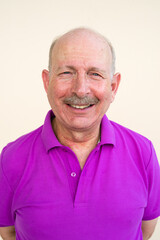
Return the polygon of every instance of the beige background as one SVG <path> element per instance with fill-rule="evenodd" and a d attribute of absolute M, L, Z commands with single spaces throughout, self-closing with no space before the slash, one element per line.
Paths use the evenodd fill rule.
<path fill-rule="evenodd" d="M 109 118 L 121 124 L 138 132 L 152 140 L 160 160 L 160 109 L 159 105 L 160 101 L 160 50 L 159 46 L 160 40 L 160 0 L 78 0 L 42 0 L 0 0 L 0 82 L 0 110 L 1 114 L 0 119 L 0 149 L 9 142 L 26 133 L 42 125 L 47 111 L 49 107 L 41 79 L 41 72 L 43 68 L 47 68 L 48 60 L 48 52 L 52 39 L 58 35 L 75 27 L 84 26 L 90 27 L 100 32 L 109 38 L 115 48 L 117 59 L 116 70 L 122 73 L 122 82 L 116 99 L 107 114 Z M 153 236 L 151 240 L 159 240 L 160 236 L 160 223 L 159 223 Z"/>

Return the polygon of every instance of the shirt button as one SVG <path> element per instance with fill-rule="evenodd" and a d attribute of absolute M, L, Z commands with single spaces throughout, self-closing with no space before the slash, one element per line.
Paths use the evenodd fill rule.
<path fill-rule="evenodd" d="M 72 172 L 71 175 L 72 177 L 76 177 L 76 173 L 74 172 Z"/>

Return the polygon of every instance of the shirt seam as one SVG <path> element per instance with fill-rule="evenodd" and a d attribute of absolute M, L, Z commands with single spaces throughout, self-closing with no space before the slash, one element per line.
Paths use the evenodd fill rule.
<path fill-rule="evenodd" d="M 150 154 L 148 162 L 146 166 L 146 170 L 147 182 L 147 206 L 146 207 L 147 209 L 150 194 L 149 189 L 149 183 L 147 171 L 150 164 L 151 162 L 153 149 L 152 151 L 152 143 L 149 139 L 150 149 Z M 147 215 L 149 216 L 145 216 L 144 219 L 148 217 L 148 218 L 152 216 Z"/>
<path fill-rule="evenodd" d="M 151 161 L 152 153 L 152 145 L 151 141 L 149 141 L 150 145 L 150 154 L 148 162 L 146 165 L 146 172 Z"/>
<path fill-rule="evenodd" d="M 3 156 L 5 151 L 7 147 L 7 145 L 3 150 L 1 154 L 1 161 L 0 165 L 1 163 L 2 174 L 3 174 L 6 181 L 12 193 L 14 193 L 14 191 L 10 185 L 9 181 L 5 173 L 3 165 Z"/>

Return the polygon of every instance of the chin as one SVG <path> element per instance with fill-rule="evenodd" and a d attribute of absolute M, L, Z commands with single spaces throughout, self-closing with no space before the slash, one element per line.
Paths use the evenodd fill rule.
<path fill-rule="evenodd" d="M 81 121 L 77 122 L 71 121 L 68 125 L 70 129 L 78 131 L 83 131 L 91 129 L 95 124 L 92 122 L 88 123 L 87 120 L 82 120 L 84 121 L 79 122 Z"/>

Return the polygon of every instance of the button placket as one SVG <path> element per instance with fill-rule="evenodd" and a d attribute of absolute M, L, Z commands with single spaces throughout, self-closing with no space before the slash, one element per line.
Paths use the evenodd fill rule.
<path fill-rule="evenodd" d="M 88 201 L 88 194 L 90 190 L 90 187 L 93 183 L 93 179 L 95 175 L 96 167 L 97 164 L 95 162 L 94 166 L 95 165 L 94 169 L 90 167 L 89 166 L 91 163 L 93 167 L 93 162 L 96 158 L 96 162 L 98 158 L 97 151 L 99 150 L 99 146 L 92 150 L 92 151 L 88 157 L 81 173 L 81 175 L 79 179 L 79 182 L 77 188 L 76 194 L 75 196 L 74 207 L 79 206 L 85 206 Z"/>
<path fill-rule="evenodd" d="M 65 150 L 64 148 L 65 154 L 65 159 L 63 159 L 65 166 L 68 179 L 70 189 L 73 201 L 74 204 L 74 202 L 76 193 L 80 175 L 81 174 L 81 170 L 79 165 L 78 160 L 75 154 L 70 149 L 66 148 Z"/>

